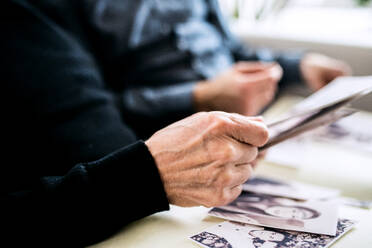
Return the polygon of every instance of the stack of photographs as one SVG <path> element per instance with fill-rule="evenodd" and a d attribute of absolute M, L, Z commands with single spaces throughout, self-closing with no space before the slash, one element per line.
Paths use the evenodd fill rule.
<path fill-rule="evenodd" d="M 200 233 L 197 234 L 190 237 L 191 240 L 203 247 L 212 248 L 295 248 L 324 248 L 328 247 L 353 227 L 355 223 L 354 221 L 346 219 L 339 219 L 337 225 L 337 231 L 335 236 L 324 235 L 298 232 L 281 230 L 255 226 L 236 222 L 227 221 L 209 228 Z"/>
<path fill-rule="evenodd" d="M 307 247 L 316 248 L 327 247 L 353 227 L 356 221 L 345 219 L 339 219 L 338 213 L 339 199 L 339 191 L 333 189 L 295 182 L 285 182 L 280 180 L 263 177 L 256 177 L 247 181 L 243 186 L 244 191 L 236 200 L 226 206 L 216 207 L 209 211 L 209 215 L 228 220 L 190 237 L 190 239 L 204 247 L 274 247 L 279 248 L 290 247 L 303 248 Z"/>

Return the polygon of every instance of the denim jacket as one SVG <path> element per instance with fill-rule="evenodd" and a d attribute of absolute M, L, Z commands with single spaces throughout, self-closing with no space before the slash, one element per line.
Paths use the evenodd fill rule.
<path fill-rule="evenodd" d="M 228 68 L 237 61 L 248 60 L 278 61 L 284 69 L 284 76 L 282 82 L 299 81 L 299 61 L 302 54 L 276 54 L 267 49 L 255 50 L 241 44 L 230 32 L 221 14 L 217 0 L 82 0 L 78 1 L 68 0 L 36 0 L 22 2 L 29 2 L 42 13 L 46 15 L 85 49 L 90 52 L 104 78 L 106 85 L 117 95 L 117 103 L 123 114 L 124 120 L 132 126 L 140 137 L 144 138 L 160 128 L 179 119 L 194 113 L 192 94 L 195 83 L 199 81 L 212 78 Z"/>

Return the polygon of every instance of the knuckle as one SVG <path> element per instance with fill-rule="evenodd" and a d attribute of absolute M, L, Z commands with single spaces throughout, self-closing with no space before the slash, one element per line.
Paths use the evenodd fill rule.
<path fill-rule="evenodd" d="M 214 112 L 207 112 L 206 114 L 206 118 L 212 123 L 218 122 L 220 118 L 218 117 L 217 113 L 213 111 Z"/>
<path fill-rule="evenodd" d="M 227 193 L 227 189 L 226 191 L 223 187 L 218 193 L 216 198 L 215 201 L 216 206 L 226 205 L 228 202 L 230 198 L 228 194 Z"/>
<path fill-rule="evenodd" d="M 238 155 L 238 152 L 235 146 L 229 142 L 230 143 L 225 144 L 223 149 L 222 152 L 222 160 L 224 163 L 228 163 L 234 161 Z"/>
<path fill-rule="evenodd" d="M 234 194 L 233 195 L 231 200 L 230 201 L 234 200 L 242 193 L 243 189 L 243 185 L 240 185 L 236 187 L 235 190 Z"/>
<path fill-rule="evenodd" d="M 216 114 L 214 114 L 210 117 L 211 127 L 211 131 L 216 133 L 220 132 L 220 131 L 225 129 L 227 124 L 226 120 L 225 120 Z"/>
<path fill-rule="evenodd" d="M 230 190 L 224 190 L 221 196 L 219 204 L 222 205 L 226 205 L 233 201 L 238 195 L 234 192 L 233 192 Z"/>
<path fill-rule="evenodd" d="M 195 114 L 193 114 L 197 117 L 203 119 L 209 119 L 211 115 L 211 114 L 210 112 L 206 112 L 202 111 L 203 112 L 199 112 Z"/>
<path fill-rule="evenodd" d="M 225 186 L 232 184 L 233 180 L 233 174 L 231 170 L 229 169 L 227 169 L 221 176 L 221 178 L 220 185 L 224 187 Z"/>
<path fill-rule="evenodd" d="M 251 176 L 252 170 L 252 165 L 248 163 L 244 165 L 241 165 L 243 168 L 241 175 L 241 178 L 239 180 L 239 184 L 246 182 Z"/>
<path fill-rule="evenodd" d="M 211 207 L 220 206 L 221 204 L 221 200 L 222 190 L 218 190 L 214 192 L 213 192 L 210 197 L 209 201 L 206 203 Z"/>
<path fill-rule="evenodd" d="M 232 200 L 232 198 L 229 194 L 225 193 L 224 194 L 221 199 L 219 203 L 219 205 L 225 205 L 229 204 Z"/>

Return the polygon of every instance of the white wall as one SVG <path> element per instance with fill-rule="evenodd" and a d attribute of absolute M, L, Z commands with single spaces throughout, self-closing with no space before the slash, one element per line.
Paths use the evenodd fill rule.
<path fill-rule="evenodd" d="M 339 44 L 325 43 L 313 41 L 305 41 L 281 38 L 270 37 L 261 37 L 257 36 L 240 34 L 240 38 L 245 42 L 252 46 L 261 47 L 269 47 L 273 48 L 277 50 L 306 49 L 313 51 L 320 52 L 336 58 L 342 59 L 348 62 L 352 67 L 354 75 L 372 75 L 372 48 L 359 46 L 343 45 Z"/>

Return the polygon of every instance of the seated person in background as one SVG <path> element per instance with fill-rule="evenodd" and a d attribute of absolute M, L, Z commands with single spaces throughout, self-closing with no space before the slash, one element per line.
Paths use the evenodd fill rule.
<path fill-rule="evenodd" d="M 9 216 L 13 221 L 3 221 L 10 232 L 16 227 L 20 238 L 15 241 L 49 240 L 69 244 L 75 240 L 78 245 L 95 242 L 108 236 L 125 224 L 155 212 L 168 209 L 168 202 L 182 206 L 201 205 L 210 206 L 224 204 L 238 195 L 241 183 L 249 177 L 250 163 L 255 157 L 256 147 L 264 143 L 266 131 L 258 119 L 246 119 L 238 115 L 221 113 L 199 114 L 172 126 L 149 139 L 150 135 L 162 127 L 199 110 L 222 110 L 253 115 L 272 99 L 282 70 L 276 65 L 256 63 L 234 63 L 240 60 L 276 60 L 284 69 L 284 81 L 299 80 L 299 63 L 305 78 L 310 74 L 323 82 L 343 73 L 342 63 L 324 57 L 325 65 L 309 62 L 315 56 L 306 56 L 303 60 L 286 57 L 271 57 L 266 53 L 248 52 L 229 36 L 220 20 L 215 1 L 45 1 L 10 0 L 2 4 L 0 27 L 5 36 L 0 42 L 2 54 L 1 79 L 4 85 L 1 105 L 3 117 L 2 156 L 4 161 L 0 180 L 4 219 Z M 216 186 L 221 194 L 219 199 L 210 199 L 211 193 L 202 191 L 211 180 L 199 178 L 202 182 L 190 182 L 193 176 L 187 177 L 178 172 L 186 167 L 200 172 L 200 164 L 207 165 L 206 161 L 191 161 L 204 157 L 216 161 L 241 172 L 220 174 Z M 241 132 L 230 127 L 234 122 Z M 34 227 L 37 222 L 41 223 L 41 230 Z M 213 143 L 202 144 L 198 139 Z M 145 138 L 147 142 L 139 141 L 138 137 Z M 206 171 L 206 175 L 218 175 Z M 235 190 L 224 190 L 227 186 Z M 215 128 L 224 130 L 216 133 Z M 188 191 L 187 182 L 192 185 Z M 211 142 L 216 139 L 223 143 Z M 175 182 L 185 179 L 185 183 Z"/>
<path fill-rule="evenodd" d="M 338 76 L 346 75 L 350 69 L 345 63 L 319 54 L 285 53 L 274 53 L 268 50 L 254 50 L 243 46 L 232 36 L 222 17 L 216 0 L 171 0 L 133 1 L 93 1 L 84 4 L 86 19 L 95 41 L 94 48 L 95 55 L 104 67 L 103 71 L 107 77 L 106 83 L 117 92 L 119 101 L 126 120 L 137 132 L 140 137 L 144 137 L 172 121 L 198 111 L 224 111 L 256 116 L 273 99 L 279 82 L 283 84 L 305 80 L 308 86 L 314 90 L 318 89 Z M 254 61 L 277 62 L 278 64 L 261 64 Z M 64 12 L 60 10 L 60 15 L 67 18 Z M 253 63 L 242 63 L 242 61 L 253 61 Z M 152 122 L 151 128 L 147 123 Z"/>
<path fill-rule="evenodd" d="M 321 55 L 296 53 L 274 53 L 268 50 L 255 50 L 242 46 L 230 33 L 222 17 L 216 0 L 145 0 L 141 1 L 133 0 L 118 1 L 108 0 L 79 1 L 74 2 L 41 0 L 32 3 L 32 7 L 46 15 L 51 23 L 59 28 L 82 46 L 92 59 L 105 84 L 116 96 L 115 100 L 121 112 L 121 116 L 136 133 L 138 137 L 147 138 L 154 132 L 171 123 L 198 111 L 221 111 L 232 112 L 248 115 L 257 115 L 273 98 L 279 83 L 299 82 L 303 78 L 312 89 L 318 89 L 334 78 L 348 73 L 348 66 L 341 62 Z M 278 64 L 261 64 L 256 61 L 275 62 Z M 47 54 L 55 59 L 60 59 L 54 54 Z M 238 63 L 243 61 L 253 61 L 253 63 Z"/>
<path fill-rule="evenodd" d="M 7 37 L 0 40 L 3 64 L 0 68 L 4 87 L 1 108 L 2 117 L 1 127 L 3 131 L 2 140 L 0 184 L 2 242 L 17 247 L 24 245 L 42 247 L 80 247 L 100 241 L 113 234 L 126 224 L 151 214 L 169 209 L 169 203 L 181 206 L 212 206 L 223 205 L 235 199 L 241 192 L 243 183 L 251 176 L 251 163 L 257 156 L 257 148 L 266 143 L 268 136 L 267 129 L 260 117 L 248 117 L 222 112 L 199 113 L 175 123 L 157 132 L 144 142 L 138 139 L 133 131 L 122 119 L 112 91 L 108 90 L 98 63 L 82 40 L 75 38 L 35 7 L 26 1 L 8 1 L 2 4 L 0 27 Z"/>

